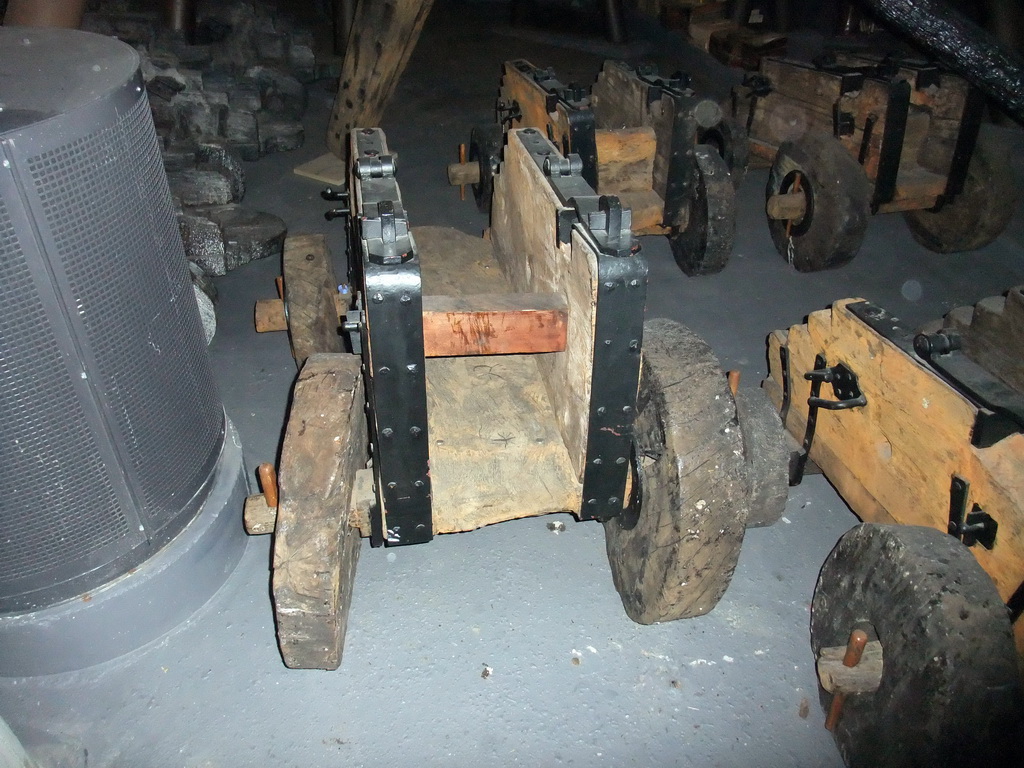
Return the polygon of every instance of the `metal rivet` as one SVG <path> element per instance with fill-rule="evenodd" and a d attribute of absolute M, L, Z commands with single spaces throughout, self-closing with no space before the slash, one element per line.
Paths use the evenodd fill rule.
<path fill-rule="evenodd" d="M 393 482 L 389 482 L 387 485 L 388 489 L 393 490 L 397 487 L 397 483 Z"/>
<path fill-rule="evenodd" d="M 373 129 L 369 128 L 364 128 L 361 132 L 365 135 L 370 135 L 373 133 Z"/>
<path fill-rule="evenodd" d="M 378 374 L 382 376 L 385 376 L 390 373 L 390 368 L 386 366 L 383 366 L 378 369 Z"/>
<path fill-rule="evenodd" d="M 619 503 L 619 498 L 613 496 L 608 499 L 608 504 L 610 505 L 614 505 Z"/>
<path fill-rule="evenodd" d="M 599 465 L 603 464 L 603 462 L 601 458 L 595 458 L 592 463 L 595 465 Z"/>
<path fill-rule="evenodd" d="M 409 373 L 415 374 L 418 370 L 418 365 L 414 363 L 406 365 L 406 368 Z"/>
<path fill-rule="evenodd" d="M 616 464 L 620 465 L 625 463 L 627 458 L 623 457 L 618 457 L 616 460 Z"/>
<path fill-rule="evenodd" d="M 416 480 L 415 482 L 414 480 L 414 487 L 418 488 L 422 488 L 424 485 L 424 481 L 420 480 Z"/>
<path fill-rule="evenodd" d="M 419 532 L 425 530 L 426 528 L 425 524 L 420 523 L 415 526 L 415 531 Z"/>
<path fill-rule="evenodd" d="M 612 340 L 610 339 L 607 339 L 603 341 L 606 346 L 610 346 L 612 344 Z"/>
<path fill-rule="evenodd" d="M 604 415 L 606 412 L 606 408 L 602 406 L 597 408 L 597 414 L 600 415 Z"/>
<path fill-rule="evenodd" d="M 375 157 L 379 153 L 375 150 L 370 149 L 368 150 L 364 150 L 364 154 L 370 157 Z"/>
<path fill-rule="evenodd" d="M 633 409 L 632 406 L 627 405 L 622 408 L 623 413 L 631 413 Z"/>
<path fill-rule="evenodd" d="M 634 351 L 638 349 L 640 345 L 639 341 L 634 339 L 630 341 L 629 345 L 629 349 Z"/>
<path fill-rule="evenodd" d="M 304 259 L 308 262 L 310 262 L 314 261 L 315 257 L 313 254 L 307 254 Z"/>
<path fill-rule="evenodd" d="M 411 297 L 407 294 L 403 294 L 400 298 L 400 302 L 403 304 L 407 304 L 411 302 Z"/>
<path fill-rule="evenodd" d="M 389 427 L 384 427 L 381 432 L 382 436 L 387 437 L 391 437 L 393 434 L 393 429 Z"/>
<path fill-rule="evenodd" d="M 374 303 L 382 303 L 384 300 L 384 295 L 378 292 L 373 295 L 372 299 Z"/>
<path fill-rule="evenodd" d="M 597 500 L 595 499 L 589 499 L 587 502 L 588 505 L 595 505 L 597 504 Z"/>
<path fill-rule="evenodd" d="M 636 279 L 634 279 L 629 282 L 629 286 L 632 287 L 637 287 L 640 285 L 640 281 Z"/>
<path fill-rule="evenodd" d="M 604 287 L 609 290 L 613 290 L 615 287 L 615 283 L 611 281 L 609 281 L 604 283 Z"/>
<path fill-rule="evenodd" d="M 414 426 L 410 428 L 410 434 L 414 437 L 416 437 L 420 435 L 422 431 L 421 428 L 417 427 L 418 426 Z"/>

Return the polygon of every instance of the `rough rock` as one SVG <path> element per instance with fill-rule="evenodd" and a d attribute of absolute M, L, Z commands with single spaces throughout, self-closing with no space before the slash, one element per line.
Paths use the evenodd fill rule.
<path fill-rule="evenodd" d="M 172 193 L 178 197 L 184 206 L 220 205 L 232 202 L 232 181 L 220 171 L 212 170 L 205 170 L 196 168 L 173 172 L 168 174 L 168 180 Z"/>
<path fill-rule="evenodd" d="M 222 235 L 224 254 L 224 269 L 229 271 L 257 259 L 281 256 L 287 228 L 283 220 L 272 214 L 237 205 L 198 208 L 195 213 L 219 225 Z"/>

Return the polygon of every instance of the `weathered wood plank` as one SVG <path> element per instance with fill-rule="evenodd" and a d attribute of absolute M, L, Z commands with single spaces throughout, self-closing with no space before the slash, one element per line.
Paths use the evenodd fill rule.
<path fill-rule="evenodd" d="M 567 318 L 567 306 L 560 294 L 508 293 L 504 294 L 478 294 L 466 296 L 423 296 L 423 320 L 425 355 L 429 357 L 518 354 L 559 352 L 565 349 Z"/>
<path fill-rule="evenodd" d="M 342 354 L 314 354 L 305 362 L 296 381 L 283 444 L 279 472 L 280 499 L 274 541 L 272 585 L 280 650 L 287 667 L 333 669 L 340 664 L 360 540 L 359 531 L 350 525 L 350 500 L 356 471 L 366 465 L 367 439 L 363 384 L 359 357 Z"/>
<path fill-rule="evenodd" d="M 478 294 L 466 296 L 423 296 L 424 353 L 426 357 L 463 355 L 527 354 L 562 351 L 565 347 L 567 307 L 563 298 L 552 294 Z M 286 330 L 288 326 L 284 300 L 266 299 L 256 302 L 256 331 L 263 332 Z"/>
<path fill-rule="evenodd" d="M 550 401 L 559 419 L 560 432 L 574 467 L 581 478 L 585 454 L 591 385 L 596 303 L 596 257 L 574 236 L 572 244 L 559 244 L 556 232 L 556 213 L 562 206 L 518 137 L 518 131 L 510 131 L 501 172 L 496 178 L 492 210 L 492 236 L 498 260 L 514 288 L 524 292 L 559 293 L 565 296 L 569 309 L 566 350 L 538 358 L 537 363 L 545 383 Z"/>
<path fill-rule="evenodd" d="M 868 328 L 845 308 L 851 300 L 842 300 L 828 310 L 811 313 L 807 323 L 769 336 L 769 376 L 764 385 L 777 407 L 781 406 L 782 378 L 779 349 L 784 343 L 790 356 L 792 399 L 786 427 L 798 440 L 804 435 L 810 383 L 802 378 L 803 372 L 813 369 L 815 356 L 824 351 L 830 364 L 842 360 L 856 372 L 868 405 L 845 411 L 819 411 L 811 456 L 863 521 L 923 525 L 946 530 L 949 514 L 951 477 L 955 474 L 970 482 L 969 509 L 976 503 L 999 522 L 996 546 L 991 551 L 975 545 L 970 550 L 993 579 L 1002 598 L 1007 600 L 1024 579 L 1024 434 L 1014 434 L 985 449 L 970 444 L 977 410 L 932 371 Z M 1024 627 L 1019 622 L 1015 629 L 1019 648 L 1024 652 Z"/>
<path fill-rule="evenodd" d="M 426 370 L 435 534 L 465 531 L 501 521 L 580 508 L 582 490 L 561 437 L 556 416 L 537 362 L 558 355 L 507 355 L 484 360 L 477 357 L 427 359 Z M 420 253 L 424 291 L 454 294 L 461 292 L 494 294 L 512 291 L 494 255 L 492 242 L 446 228 L 425 227 L 413 229 Z"/>
<path fill-rule="evenodd" d="M 653 129 L 649 127 L 595 131 L 598 161 L 599 193 L 604 194 L 621 194 L 627 192 L 644 192 L 652 189 L 653 160 L 658 146 Z"/>
<path fill-rule="evenodd" d="M 327 132 L 327 146 L 336 156 L 344 158 L 348 132 L 357 127 L 374 127 L 380 124 L 386 106 L 417 42 L 434 0 L 360 0 L 353 23 L 353 28 L 344 56 L 338 89 Z"/>
<path fill-rule="evenodd" d="M 300 368 L 307 357 L 318 352 L 341 352 L 343 348 L 335 299 L 338 286 L 324 235 L 293 235 L 286 238 L 283 257 L 283 267 L 285 298 L 289 306 L 288 327 L 293 356 Z"/>

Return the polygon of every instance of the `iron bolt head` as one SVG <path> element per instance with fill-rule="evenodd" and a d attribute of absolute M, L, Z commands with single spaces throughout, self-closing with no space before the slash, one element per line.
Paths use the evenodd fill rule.
<path fill-rule="evenodd" d="M 384 427 L 381 431 L 382 436 L 386 437 L 390 437 L 394 434 L 393 429 L 389 427 Z"/>
<path fill-rule="evenodd" d="M 375 303 L 383 303 L 384 299 L 383 294 L 378 292 L 372 296 L 372 301 Z"/>

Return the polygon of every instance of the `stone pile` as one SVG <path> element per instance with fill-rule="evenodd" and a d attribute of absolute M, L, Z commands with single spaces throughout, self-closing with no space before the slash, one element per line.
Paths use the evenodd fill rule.
<path fill-rule="evenodd" d="M 302 119 L 307 103 L 307 85 L 319 79 L 337 77 L 341 61 L 333 55 L 317 55 L 313 32 L 298 25 L 273 0 L 209 0 L 199 3 L 196 32 L 191 42 L 164 26 L 160 11 L 123 0 L 92 2 L 81 27 L 87 31 L 114 36 L 136 48 L 142 60 L 142 71 L 201 311 L 208 342 L 216 329 L 212 306 L 217 294 L 210 279 L 255 259 L 281 256 L 287 226 L 279 217 L 239 205 L 245 195 L 245 177 L 242 161 L 254 161 L 269 153 L 298 149 L 304 142 Z"/>

